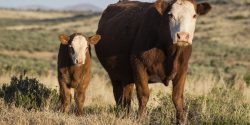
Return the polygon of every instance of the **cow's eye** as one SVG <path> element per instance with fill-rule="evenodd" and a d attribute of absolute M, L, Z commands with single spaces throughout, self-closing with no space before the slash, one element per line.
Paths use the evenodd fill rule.
<path fill-rule="evenodd" d="M 197 14 L 194 14 L 193 17 L 194 19 L 197 18 Z"/>
<path fill-rule="evenodd" d="M 171 13 L 167 14 L 169 15 L 169 18 L 174 18 L 174 15 Z"/>
<path fill-rule="evenodd" d="M 69 49 L 71 53 L 74 53 L 74 49 L 71 44 L 70 46 L 69 44 Z"/>

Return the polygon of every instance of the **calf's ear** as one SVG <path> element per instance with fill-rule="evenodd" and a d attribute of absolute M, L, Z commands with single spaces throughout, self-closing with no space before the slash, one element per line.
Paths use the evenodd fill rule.
<path fill-rule="evenodd" d="M 156 9 L 159 13 L 159 14 L 163 15 L 166 10 L 167 6 L 166 2 L 163 0 L 157 0 L 154 5 Z"/>
<path fill-rule="evenodd" d="M 70 38 L 68 38 L 70 37 L 64 34 L 60 34 L 59 37 L 59 41 L 60 39 L 61 44 L 67 45 Z"/>
<path fill-rule="evenodd" d="M 100 35 L 96 35 L 89 37 L 89 43 L 92 44 L 96 44 L 100 41 L 101 37 Z"/>
<path fill-rule="evenodd" d="M 211 9 L 212 8 L 210 4 L 206 2 L 202 2 L 204 3 L 198 3 L 197 6 L 197 14 L 202 15 L 204 15 L 208 13 Z"/>

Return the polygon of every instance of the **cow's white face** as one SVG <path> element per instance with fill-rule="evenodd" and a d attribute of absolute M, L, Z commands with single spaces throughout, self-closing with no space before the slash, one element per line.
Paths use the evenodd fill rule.
<path fill-rule="evenodd" d="M 85 62 L 86 57 L 86 53 L 88 50 L 88 45 L 89 47 L 87 39 L 82 35 L 76 35 L 73 39 L 70 45 L 69 44 L 70 50 L 70 55 L 74 64 L 84 64 Z"/>
<path fill-rule="evenodd" d="M 178 45 L 181 46 L 185 46 L 191 44 L 192 44 L 192 42 L 194 35 L 195 28 L 197 15 L 196 12 L 194 5 L 194 4 L 189 1 L 177 0 L 172 6 L 172 7 L 168 14 L 170 19 L 169 24 L 170 26 L 171 36 L 173 40 L 173 43 Z"/>

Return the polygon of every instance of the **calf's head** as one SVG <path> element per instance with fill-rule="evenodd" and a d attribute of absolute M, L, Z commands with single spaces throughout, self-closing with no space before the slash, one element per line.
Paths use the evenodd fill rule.
<path fill-rule="evenodd" d="M 96 35 L 89 37 L 87 37 L 80 33 L 75 33 L 69 36 L 68 36 L 64 34 L 59 35 L 59 39 L 61 43 L 61 44 L 69 46 L 68 47 L 68 53 L 72 60 L 73 64 L 85 64 L 86 54 L 89 50 L 89 44 L 94 44 L 98 43 L 101 38 L 101 36 L 100 35 Z"/>
<path fill-rule="evenodd" d="M 158 12 L 167 19 L 165 23 L 168 23 L 171 36 L 171 37 L 173 44 L 177 44 L 179 46 L 184 46 L 192 44 L 192 40 L 193 40 L 196 22 L 197 18 L 199 15 L 203 15 L 209 12 L 211 8 L 210 4 L 206 2 L 197 2 L 193 0 L 157 0 L 155 3 L 155 7 Z"/>

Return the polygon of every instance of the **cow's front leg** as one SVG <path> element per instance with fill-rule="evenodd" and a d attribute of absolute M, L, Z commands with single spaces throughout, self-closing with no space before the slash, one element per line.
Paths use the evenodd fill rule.
<path fill-rule="evenodd" d="M 138 101 L 139 103 L 139 107 L 138 114 L 139 118 L 143 118 L 146 112 L 145 109 L 146 111 L 146 105 L 148 101 L 150 92 L 149 93 L 148 80 L 148 75 L 146 69 L 146 67 L 138 60 L 133 64 L 134 76 L 135 82 L 137 94 Z"/>
<path fill-rule="evenodd" d="M 178 124 L 182 125 L 187 124 L 187 114 L 184 109 L 184 100 L 183 96 L 184 88 L 185 83 L 186 75 L 187 74 L 185 70 L 184 72 L 180 73 L 179 72 L 173 81 L 173 86 L 172 99 L 176 109 L 176 114 L 177 124 Z"/>

